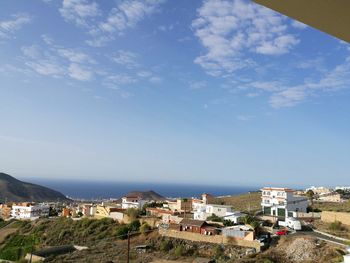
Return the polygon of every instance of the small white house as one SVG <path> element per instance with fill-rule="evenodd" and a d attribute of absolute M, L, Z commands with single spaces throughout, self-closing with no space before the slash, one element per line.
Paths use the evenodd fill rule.
<path fill-rule="evenodd" d="M 49 205 L 44 204 L 40 204 L 36 205 L 27 203 L 29 204 L 13 205 L 12 208 L 11 213 L 11 217 L 17 219 L 28 219 L 33 220 L 38 218 L 41 217 L 49 216 L 49 209 L 50 209 Z"/>
<path fill-rule="evenodd" d="M 227 215 L 227 213 L 233 212 L 231 206 L 222 205 L 212 204 L 203 204 L 197 206 L 197 209 L 198 210 L 194 211 L 194 219 L 197 220 L 207 220 L 208 217 L 213 215 L 214 214 L 220 217 L 223 217 Z"/>
<path fill-rule="evenodd" d="M 225 220 L 229 220 L 235 224 L 241 223 L 242 219 L 247 215 L 238 211 L 233 211 L 235 212 L 228 212 L 224 217 Z"/>
<path fill-rule="evenodd" d="M 133 208 L 138 209 L 142 209 L 143 205 L 149 202 L 146 200 L 144 200 L 138 196 L 126 196 L 122 198 L 122 204 L 121 204 L 123 209 Z"/>

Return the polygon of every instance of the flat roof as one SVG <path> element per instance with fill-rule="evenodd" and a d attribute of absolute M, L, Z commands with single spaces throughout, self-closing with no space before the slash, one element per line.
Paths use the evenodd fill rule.
<path fill-rule="evenodd" d="M 347 42 L 350 42 L 350 0 L 252 0 L 259 4 L 283 14 L 321 31 Z"/>
<path fill-rule="evenodd" d="M 265 187 L 261 189 L 262 191 L 271 190 L 269 191 L 273 190 L 280 191 L 291 192 L 295 192 L 295 191 L 289 188 L 277 187 Z"/>

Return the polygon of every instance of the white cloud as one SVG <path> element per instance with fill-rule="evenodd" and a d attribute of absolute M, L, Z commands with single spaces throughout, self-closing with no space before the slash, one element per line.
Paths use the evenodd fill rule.
<path fill-rule="evenodd" d="M 238 115 L 237 118 L 239 121 L 249 121 L 255 118 L 255 116 L 249 115 Z"/>
<path fill-rule="evenodd" d="M 67 59 L 72 62 L 77 63 L 86 63 L 84 62 L 90 63 L 94 63 L 94 60 L 88 55 L 82 52 L 71 50 L 73 49 L 69 49 L 59 48 L 58 50 L 57 48 L 57 53 L 61 56 Z"/>
<path fill-rule="evenodd" d="M 16 14 L 11 16 L 11 19 L 7 20 L 0 21 L 0 40 L 3 39 L 7 39 L 11 37 L 15 32 L 19 30 L 26 24 L 30 23 L 32 19 L 28 14 Z"/>
<path fill-rule="evenodd" d="M 299 41 L 295 36 L 289 33 L 287 24 L 282 16 L 268 9 L 247 1 L 239 0 L 205 0 L 203 4 L 197 11 L 197 18 L 192 23 L 195 34 L 199 39 L 206 51 L 206 53 L 196 58 L 194 62 L 198 64 L 206 70 L 208 74 L 215 76 L 219 76 L 225 73 L 231 73 L 237 70 L 255 65 L 248 55 L 256 53 L 267 55 L 281 55 L 289 52 Z"/>
<path fill-rule="evenodd" d="M 92 79 L 95 73 L 90 67 L 96 63 L 90 56 L 80 51 L 70 49 L 55 45 L 52 39 L 46 42 L 43 35 L 43 40 L 47 46 L 40 46 L 36 45 L 28 46 L 23 46 L 21 49 L 25 65 L 39 74 L 47 76 L 58 77 L 63 77 L 68 76 L 73 79 L 81 81 L 88 81 Z"/>
<path fill-rule="evenodd" d="M 207 82 L 205 81 L 198 81 L 190 83 L 190 89 L 195 90 L 202 89 L 206 87 L 207 87 Z"/>
<path fill-rule="evenodd" d="M 307 95 L 306 94 L 305 88 L 301 86 L 302 87 L 292 87 L 277 93 L 274 93 L 270 98 L 269 102 L 272 107 L 277 108 L 294 106 L 299 103 L 305 99 Z"/>
<path fill-rule="evenodd" d="M 161 78 L 158 76 L 153 76 L 149 78 L 149 82 L 154 83 L 154 84 L 161 83 L 162 82 L 162 78 Z"/>
<path fill-rule="evenodd" d="M 58 77 L 62 75 L 63 72 L 64 74 L 64 68 L 60 65 L 56 63 L 53 61 L 42 59 L 41 60 L 33 61 L 29 61 L 25 63 L 26 65 L 38 73 L 42 75 L 46 75 L 46 76 L 50 75 L 54 77 Z"/>
<path fill-rule="evenodd" d="M 310 96 L 316 93 L 329 92 L 334 92 L 343 89 L 349 88 L 348 84 L 350 80 L 350 57 L 346 58 L 344 63 L 338 65 L 333 69 L 326 72 L 320 76 L 318 80 L 305 80 L 300 85 L 288 87 L 284 87 L 281 91 L 273 93 L 270 98 L 269 102 L 272 107 L 277 108 L 294 106 L 298 104 L 306 99 Z"/>
<path fill-rule="evenodd" d="M 150 71 L 142 70 L 144 71 L 140 71 L 136 74 L 140 77 L 145 78 L 151 77 L 153 73 Z"/>
<path fill-rule="evenodd" d="M 138 55 L 135 53 L 128 51 L 123 50 L 119 50 L 112 58 L 113 61 L 117 63 L 125 66 L 125 67 L 130 69 L 138 66 L 137 59 Z"/>
<path fill-rule="evenodd" d="M 298 29 L 304 29 L 308 27 L 307 25 L 303 23 L 296 20 L 293 20 L 291 24 L 292 26 Z"/>
<path fill-rule="evenodd" d="M 92 79 L 93 75 L 93 73 L 89 70 L 85 69 L 80 65 L 75 63 L 71 63 L 68 69 L 68 73 L 71 78 L 82 81 L 87 81 Z"/>
<path fill-rule="evenodd" d="M 87 0 L 63 0 L 62 6 L 59 10 L 59 11 L 64 19 L 69 22 L 74 22 L 76 25 L 84 27 L 89 27 L 91 22 L 92 23 L 93 23 L 93 19 L 101 14 L 97 3 L 95 2 L 90 2 Z"/>
<path fill-rule="evenodd" d="M 120 88 L 120 86 L 132 84 L 137 82 L 137 79 L 127 74 L 113 74 L 115 75 L 111 75 L 105 78 L 105 85 L 111 88 Z"/>
<path fill-rule="evenodd" d="M 94 46 L 103 46 L 107 42 L 113 39 L 115 34 L 122 34 L 126 29 L 135 27 L 139 23 L 148 16 L 149 16 L 159 10 L 159 6 L 166 0 L 123 0 L 118 3 L 116 7 L 111 10 L 106 20 L 99 23 L 95 26 L 90 29 L 90 33 L 93 37 L 93 39 L 87 41 L 87 44 Z"/>

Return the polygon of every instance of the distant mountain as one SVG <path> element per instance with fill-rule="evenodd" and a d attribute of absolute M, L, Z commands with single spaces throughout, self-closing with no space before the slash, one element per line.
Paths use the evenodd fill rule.
<path fill-rule="evenodd" d="M 52 189 L 38 185 L 20 181 L 13 177 L 9 175 L 4 173 L 0 173 L 0 202 L 23 202 L 27 201 L 38 202 L 61 201 L 68 201 L 68 199 L 61 193 Z"/>
<path fill-rule="evenodd" d="M 144 200 L 163 201 L 166 198 L 159 194 L 154 191 L 150 190 L 151 191 L 134 191 L 130 192 L 126 195 L 124 196 L 128 197 L 135 196 L 141 197 Z"/>

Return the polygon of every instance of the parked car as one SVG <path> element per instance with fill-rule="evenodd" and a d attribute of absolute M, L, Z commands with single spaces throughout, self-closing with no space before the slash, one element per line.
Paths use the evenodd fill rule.
<path fill-rule="evenodd" d="M 269 233 L 265 234 L 260 235 L 257 239 L 261 242 L 264 243 L 270 243 L 271 239 L 271 234 Z"/>
<path fill-rule="evenodd" d="M 278 231 L 277 230 L 276 235 L 280 236 L 287 235 L 288 234 L 288 230 L 284 229 Z"/>

